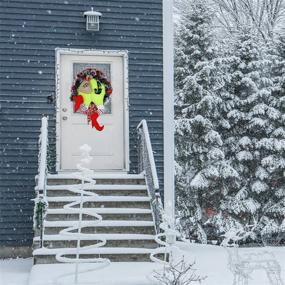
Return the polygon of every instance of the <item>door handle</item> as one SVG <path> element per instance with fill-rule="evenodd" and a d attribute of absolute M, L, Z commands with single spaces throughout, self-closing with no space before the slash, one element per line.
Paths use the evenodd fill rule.
<path fill-rule="evenodd" d="M 63 120 L 65 121 L 69 118 L 67 116 L 63 116 L 62 119 Z"/>

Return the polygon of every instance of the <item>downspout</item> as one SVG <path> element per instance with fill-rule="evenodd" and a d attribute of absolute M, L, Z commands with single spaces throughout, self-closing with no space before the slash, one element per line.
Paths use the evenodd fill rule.
<path fill-rule="evenodd" d="M 174 33 L 173 24 L 173 0 L 163 0 L 163 73 L 164 83 L 163 94 L 164 107 L 163 111 L 164 115 L 163 119 L 164 137 L 164 207 L 166 215 L 174 222 L 175 206 L 174 172 L 174 41 L 173 37 Z"/>

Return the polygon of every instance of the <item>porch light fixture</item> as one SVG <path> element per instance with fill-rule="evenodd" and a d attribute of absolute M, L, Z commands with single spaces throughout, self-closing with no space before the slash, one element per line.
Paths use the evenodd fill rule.
<path fill-rule="evenodd" d="M 91 7 L 91 11 L 88 11 L 84 12 L 84 17 L 86 17 L 86 30 L 89 31 L 99 31 L 100 17 L 101 19 L 102 13 L 98 12 L 93 10 L 93 7 Z"/>

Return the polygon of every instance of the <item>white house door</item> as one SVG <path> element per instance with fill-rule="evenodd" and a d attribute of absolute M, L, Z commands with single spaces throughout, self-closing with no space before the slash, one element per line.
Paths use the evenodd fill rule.
<path fill-rule="evenodd" d="M 77 164 L 80 160 L 80 146 L 84 144 L 90 145 L 92 149 L 91 154 L 93 158 L 91 168 L 97 171 L 127 171 L 127 165 L 128 135 L 126 133 L 126 121 L 128 119 L 125 101 L 124 86 L 124 60 L 123 56 L 94 55 L 74 54 L 60 54 L 58 76 L 59 100 L 58 109 L 59 144 L 58 148 L 59 153 L 58 162 L 60 171 L 66 171 L 75 170 Z M 99 124 L 104 126 L 104 131 L 99 131 L 91 127 L 91 124 L 87 122 L 87 115 L 80 113 L 74 113 L 74 104 L 71 100 L 71 88 L 77 74 L 87 68 L 95 68 L 103 72 L 112 85 L 113 91 L 110 102 L 105 107 L 105 113 L 100 115 L 98 119 Z"/>

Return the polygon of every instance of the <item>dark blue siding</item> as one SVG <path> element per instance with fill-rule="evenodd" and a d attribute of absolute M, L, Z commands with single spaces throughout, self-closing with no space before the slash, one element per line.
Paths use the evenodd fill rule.
<path fill-rule="evenodd" d="M 163 160 L 162 120 L 163 110 L 162 91 L 163 87 L 162 68 L 162 0 L 115 0 L 111 1 L 73 0 L 66 1 L 62 0 L 0 0 L 0 58 L 1 62 L 0 77 L 0 224 L 0 245 L 30 245 L 32 240 L 32 222 L 33 204 L 31 200 L 34 196 L 34 177 L 37 172 L 37 160 L 38 150 L 37 143 L 40 125 L 40 119 L 43 114 L 50 115 L 50 147 L 51 169 L 54 169 L 55 115 L 55 108 L 54 103 L 49 103 L 46 97 L 55 95 L 55 48 L 125 49 L 129 51 L 130 134 L 131 172 L 135 172 L 137 163 L 136 140 L 136 126 L 142 118 L 146 118 L 149 124 L 152 141 L 160 179 L 162 186 Z M 85 31 L 84 11 L 90 10 L 91 6 L 103 13 L 100 32 L 93 34 Z"/>

